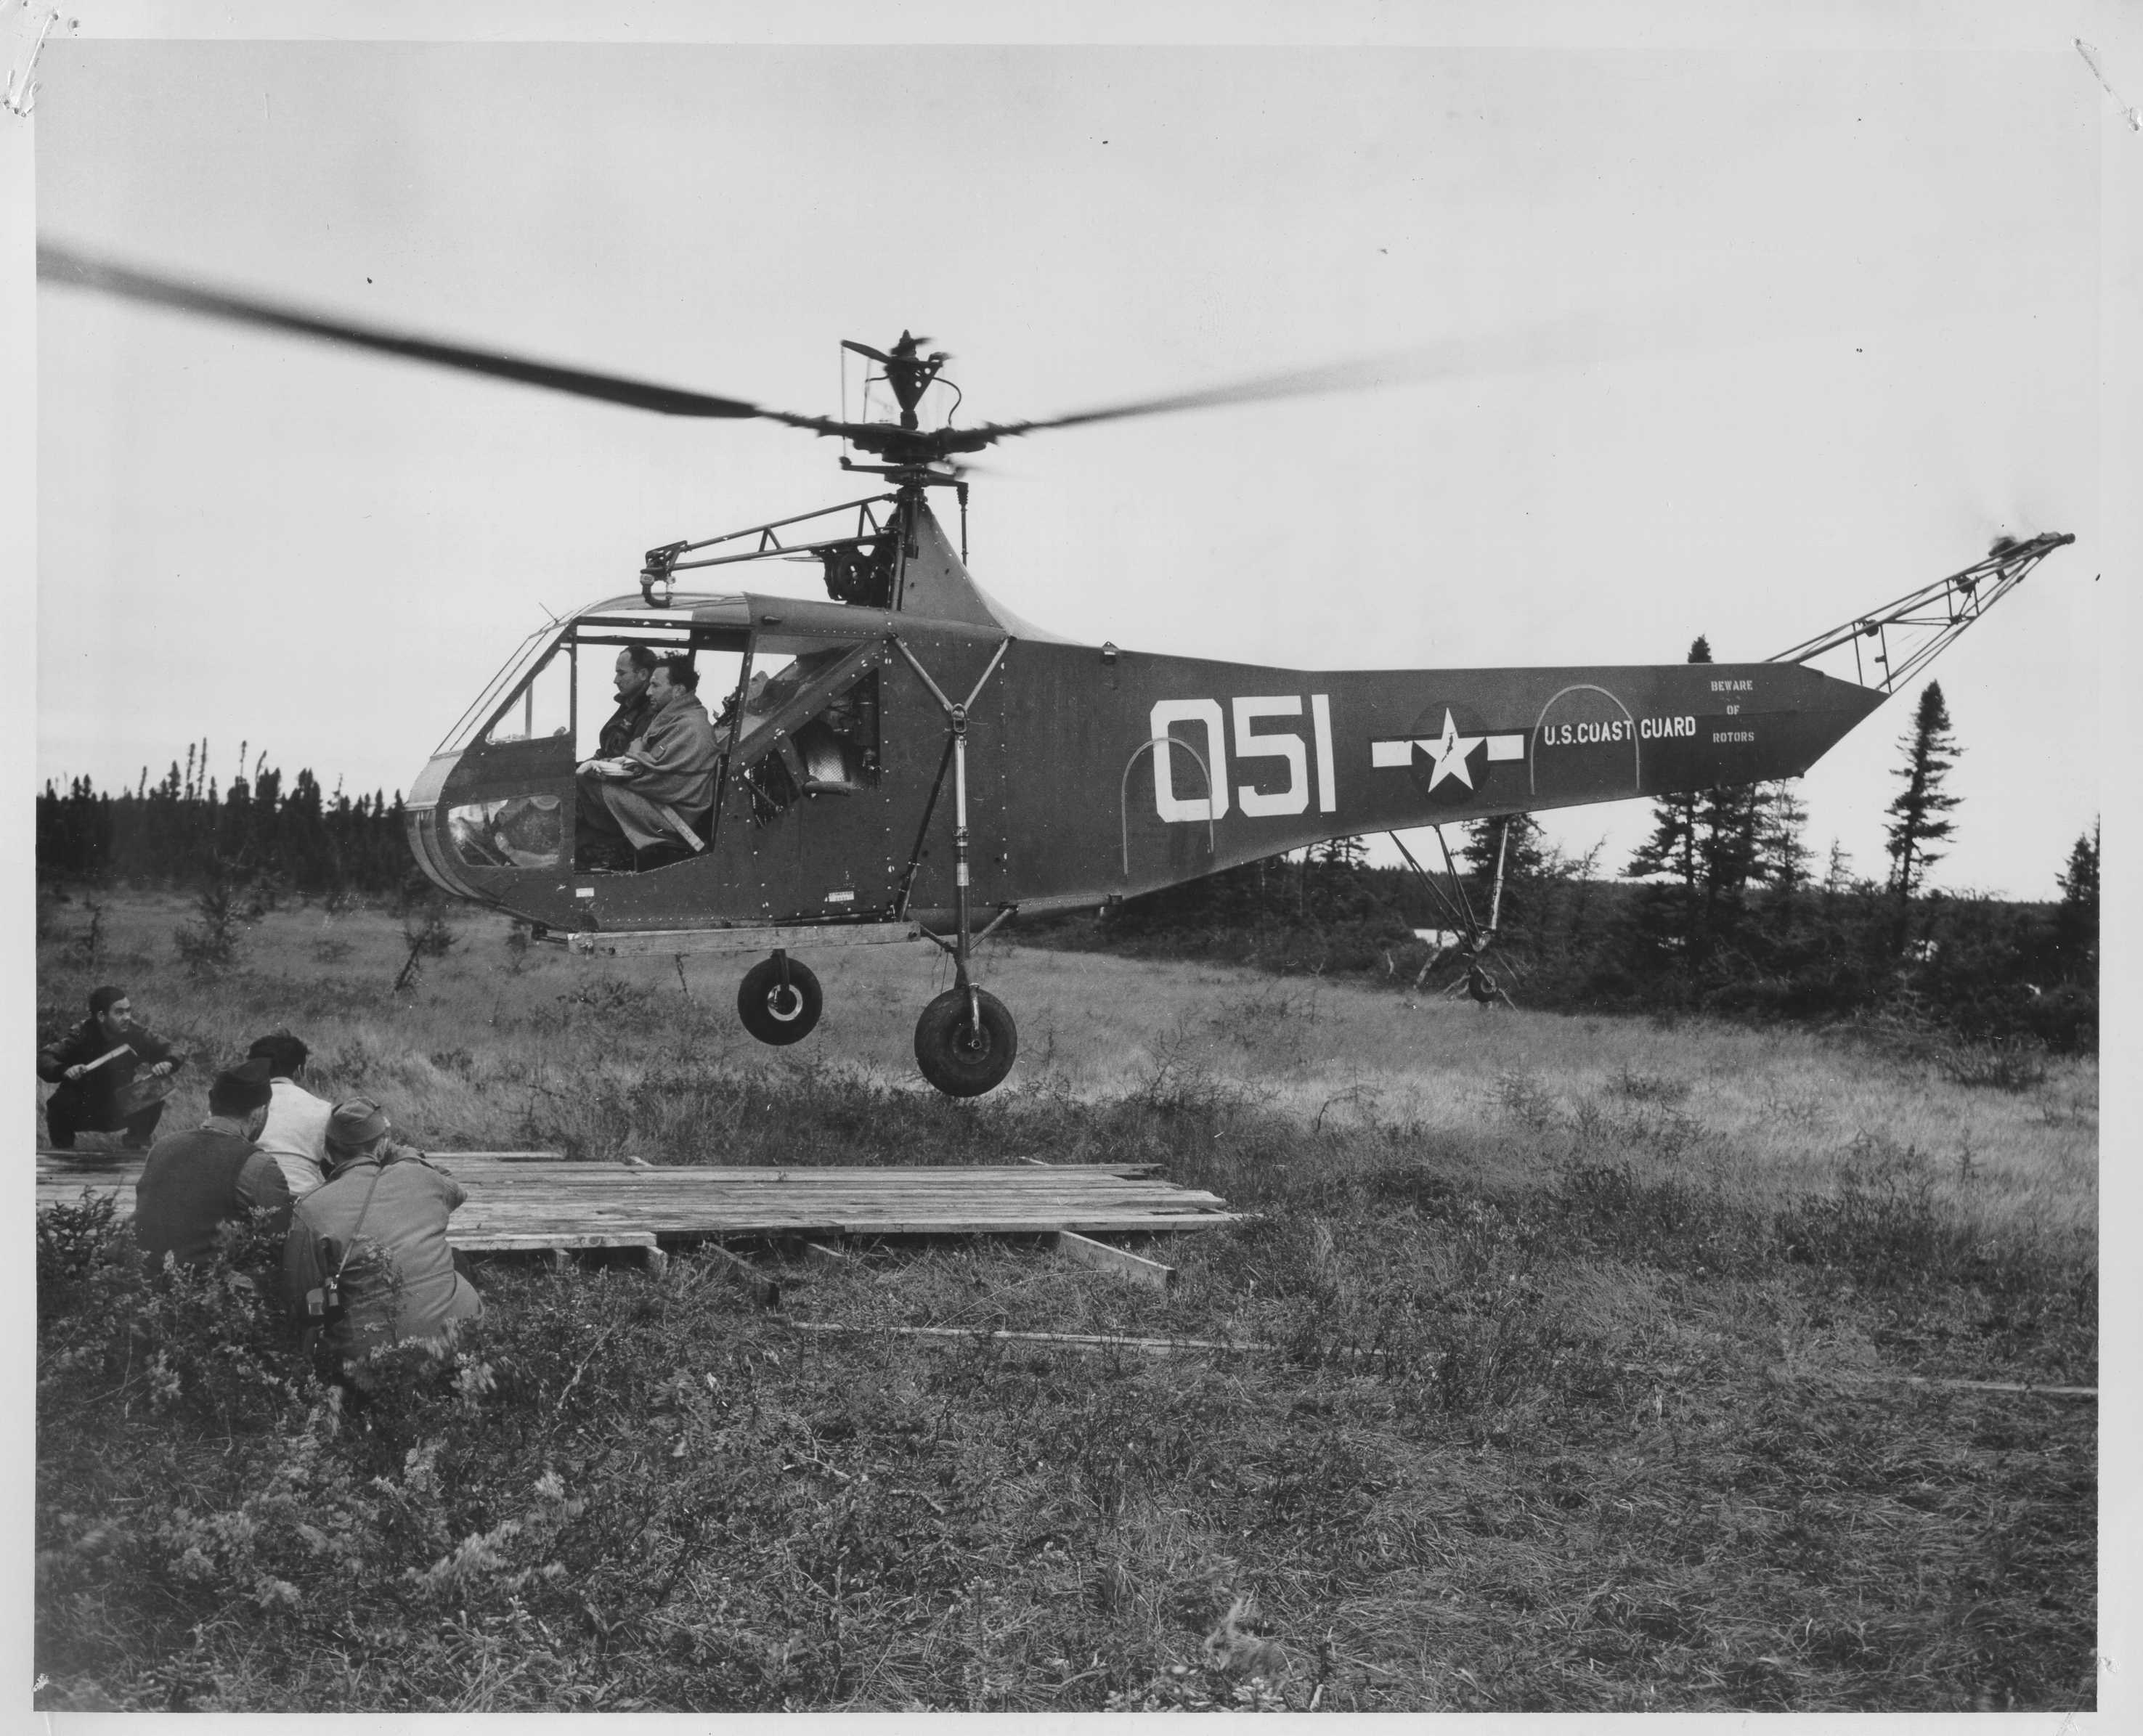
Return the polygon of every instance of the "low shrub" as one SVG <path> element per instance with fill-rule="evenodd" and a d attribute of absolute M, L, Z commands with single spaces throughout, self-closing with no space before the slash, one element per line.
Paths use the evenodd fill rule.
<path fill-rule="evenodd" d="M 1787 1259 L 1844 1269 L 1865 1284 L 1891 1287 L 1956 1278 L 1971 1269 L 1978 1239 L 1972 1226 L 1937 1199 L 1933 1166 L 1915 1145 L 1899 1146 L 1885 1135 L 1862 1135 L 1838 1161 L 1835 1194 L 1804 1196 L 1777 1214 L 1776 1230 Z"/>
<path fill-rule="evenodd" d="M 2049 1073 L 2043 1051 L 2010 1041 L 1945 1047 L 1938 1051 L 1935 1058 L 1943 1073 L 1960 1084 L 2018 1092 L 2032 1090 L 2045 1083 Z"/>

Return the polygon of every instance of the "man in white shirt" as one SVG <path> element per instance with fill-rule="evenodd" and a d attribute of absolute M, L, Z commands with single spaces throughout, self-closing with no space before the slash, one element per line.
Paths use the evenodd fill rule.
<path fill-rule="evenodd" d="M 309 1056 L 307 1046 L 286 1029 L 280 1028 L 254 1041 L 248 1051 L 249 1057 L 267 1060 L 271 1071 L 271 1098 L 266 1123 L 256 1141 L 260 1150 L 272 1157 L 282 1172 L 294 1201 L 320 1186 L 325 1179 L 326 1134 L 333 1105 L 296 1084 Z"/>

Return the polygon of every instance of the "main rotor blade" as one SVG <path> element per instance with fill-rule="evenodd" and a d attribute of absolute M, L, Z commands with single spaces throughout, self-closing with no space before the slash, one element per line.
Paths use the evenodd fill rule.
<path fill-rule="evenodd" d="M 996 437 L 1206 408 L 1370 388 L 1423 378 L 1448 370 L 1423 368 L 1420 357 L 1408 355 L 1383 359 L 1369 359 L 1255 378 L 1229 384 L 1098 407 L 1052 418 L 1004 424 L 990 424 L 987 431 Z"/>
<path fill-rule="evenodd" d="M 987 426 L 971 432 L 991 440 L 1013 434 L 1201 408 L 1425 383 L 1585 367 L 1735 343 L 1740 338 L 1714 309 L 1702 307 L 1586 312 L 1493 332 L 1445 339 L 1409 350 L 1260 376 L 1228 384 L 1108 404 L 1045 419 Z"/>
<path fill-rule="evenodd" d="M 716 418 L 763 418 L 822 432 L 831 427 L 824 419 L 794 415 L 743 401 L 542 362 L 501 351 L 450 344 L 184 282 L 94 259 L 49 245 L 39 245 L 38 276 L 43 279 L 230 322 L 275 330 L 557 392 L 673 415 Z"/>

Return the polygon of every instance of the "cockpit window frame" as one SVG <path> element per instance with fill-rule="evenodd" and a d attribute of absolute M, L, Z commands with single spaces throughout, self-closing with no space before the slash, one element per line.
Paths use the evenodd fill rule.
<path fill-rule="evenodd" d="M 529 635 L 460 716 L 434 751 L 434 755 L 464 752 L 481 741 L 483 736 L 547 661 L 547 653 L 571 631 L 571 627 L 547 626 Z"/>
<path fill-rule="evenodd" d="M 649 644 L 689 654 L 706 648 L 743 652 L 738 691 L 740 695 L 750 677 L 753 636 L 748 628 L 643 611 L 614 614 L 606 611 L 547 626 L 529 635 L 458 720 L 433 754 L 461 754 L 485 744 L 487 734 L 545 672 L 561 649 L 577 654 L 581 645 Z M 577 739 L 580 725 L 577 659 L 576 655 L 569 705 L 568 738 Z"/>

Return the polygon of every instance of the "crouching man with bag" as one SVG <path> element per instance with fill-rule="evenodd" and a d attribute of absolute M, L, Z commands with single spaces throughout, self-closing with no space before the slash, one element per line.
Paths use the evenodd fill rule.
<path fill-rule="evenodd" d="M 362 1387 L 364 1363 L 374 1352 L 412 1338 L 445 1345 L 460 1321 L 482 1313 L 482 1298 L 459 1270 L 446 1235 L 450 1214 L 467 1197 L 460 1186 L 410 1149 L 391 1142 L 387 1115 L 370 1100 L 356 1097 L 335 1105 L 325 1138 L 327 1181 L 296 1203 L 285 1250 L 285 1275 L 290 1298 L 303 1324 L 307 1346 L 329 1353 Z"/>

